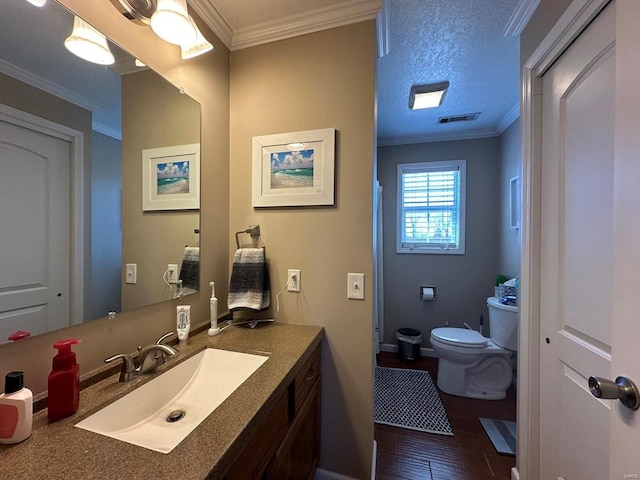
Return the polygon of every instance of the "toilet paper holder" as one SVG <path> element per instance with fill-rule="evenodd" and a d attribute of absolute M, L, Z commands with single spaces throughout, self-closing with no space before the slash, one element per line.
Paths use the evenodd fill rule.
<path fill-rule="evenodd" d="M 436 287 L 431 285 L 421 285 L 420 288 L 420 299 L 423 301 L 435 301 L 436 297 Z"/>

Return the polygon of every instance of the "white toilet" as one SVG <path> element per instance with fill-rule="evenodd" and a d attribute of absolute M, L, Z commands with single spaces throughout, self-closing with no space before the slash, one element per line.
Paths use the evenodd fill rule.
<path fill-rule="evenodd" d="M 505 398 L 507 388 L 512 384 L 512 367 L 511 360 L 517 349 L 518 327 L 517 307 L 502 304 L 496 297 L 489 297 L 487 301 L 491 338 L 484 337 L 478 332 L 472 329 L 445 327 L 431 330 L 430 342 L 439 359 L 437 385 L 442 392 L 470 398 L 496 400 Z"/>

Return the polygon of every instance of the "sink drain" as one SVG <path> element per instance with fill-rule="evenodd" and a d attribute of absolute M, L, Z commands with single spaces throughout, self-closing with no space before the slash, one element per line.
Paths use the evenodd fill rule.
<path fill-rule="evenodd" d="M 186 416 L 186 411 L 182 410 L 174 410 L 166 417 L 166 421 L 170 423 L 172 423 L 176 422 L 180 420 Z"/>

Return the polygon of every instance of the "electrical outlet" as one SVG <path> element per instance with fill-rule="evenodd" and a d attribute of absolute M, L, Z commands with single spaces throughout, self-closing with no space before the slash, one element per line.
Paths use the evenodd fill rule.
<path fill-rule="evenodd" d="M 360 273 L 348 273 L 348 286 L 347 297 L 350 299 L 355 299 L 364 300 L 364 274 Z"/>
<path fill-rule="evenodd" d="M 125 277 L 125 282 L 128 284 L 136 284 L 137 280 L 137 264 L 126 264 L 125 273 L 126 279 Z"/>
<path fill-rule="evenodd" d="M 168 281 L 170 284 L 174 284 L 178 283 L 178 268 L 177 264 L 168 264 Z"/>
<path fill-rule="evenodd" d="M 301 269 L 288 269 L 288 279 L 287 290 L 291 292 L 301 292 Z"/>

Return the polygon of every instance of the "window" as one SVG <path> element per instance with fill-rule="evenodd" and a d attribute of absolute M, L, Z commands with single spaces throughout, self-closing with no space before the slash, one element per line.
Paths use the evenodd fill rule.
<path fill-rule="evenodd" d="M 464 254 L 465 250 L 464 234 L 465 216 L 466 160 L 400 164 L 397 168 L 398 221 L 397 236 L 397 253 L 448 254 Z"/>

